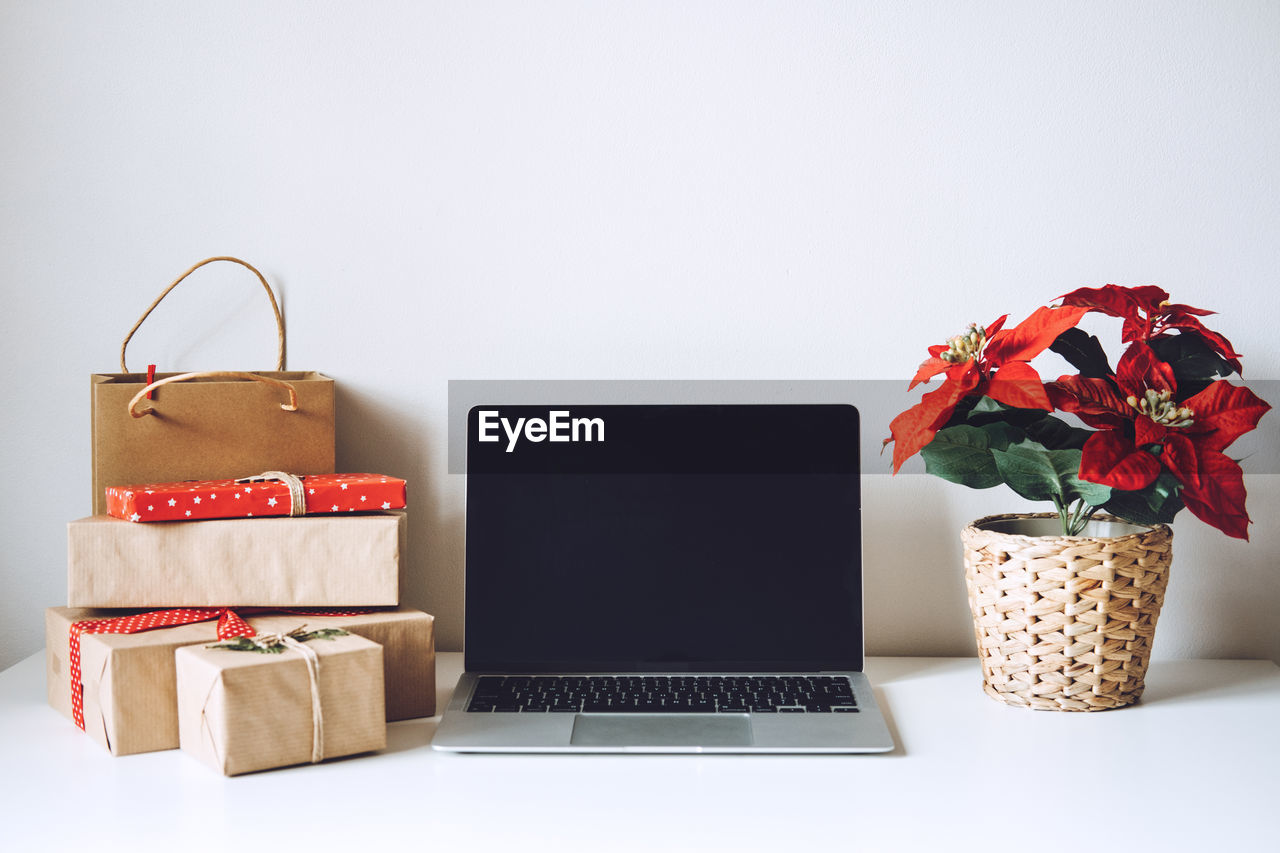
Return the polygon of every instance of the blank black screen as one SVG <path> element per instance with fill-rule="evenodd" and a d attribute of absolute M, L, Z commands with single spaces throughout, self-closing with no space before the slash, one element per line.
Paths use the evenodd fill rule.
<path fill-rule="evenodd" d="M 466 667 L 471 670 L 546 671 L 643 671 L 861 669 L 862 641 L 857 411 L 852 406 L 485 406 L 471 410 L 469 423 L 467 505 Z M 507 442 L 478 442 L 477 412 L 497 411 L 511 423 L 559 411 L 602 420 L 604 442 Z"/>

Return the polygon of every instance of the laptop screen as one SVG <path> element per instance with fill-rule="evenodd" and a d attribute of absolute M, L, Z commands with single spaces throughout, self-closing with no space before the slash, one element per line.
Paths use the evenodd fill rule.
<path fill-rule="evenodd" d="M 468 413 L 465 658 L 468 671 L 572 672 L 861 670 L 863 660 L 858 413 L 851 405 L 767 405 L 477 406 Z"/>

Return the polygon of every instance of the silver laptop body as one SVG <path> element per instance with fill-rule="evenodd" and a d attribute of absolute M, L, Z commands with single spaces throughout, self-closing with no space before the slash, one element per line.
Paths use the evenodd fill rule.
<path fill-rule="evenodd" d="M 890 751 L 895 747 L 863 669 L 858 413 L 851 405 L 775 405 L 477 406 L 468 415 L 465 668 L 434 737 L 433 749 L 458 752 L 599 753 L 849 753 Z"/>

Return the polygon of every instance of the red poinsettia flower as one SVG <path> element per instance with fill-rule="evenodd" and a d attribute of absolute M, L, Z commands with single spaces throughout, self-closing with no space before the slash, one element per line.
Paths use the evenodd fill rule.
<path fill-rule="evenodd" d="M 1182 304 L 1170 304 L 1168 292 L 1156 286 L 1124 287 L 1108 284 L 1100 288 L 1080 288 L 1061 297 L 1063 306 L 1079 306 L 1123 319 L 1122 342 L 1144 341 L 1178 330 L 1194 331 L 1238 373 L 1242 375 L 1240 356 L 1225 337 L 1205 327 L 1198 317 L 1210 315 L 1214 312 Z"/>
<path fill-rule="evenodd" d="M 1050 397 L 1058 409 L 1075 413 L 1082 421 L 1098 429 L 1084 444 L 1079 475 L 1089 481 L 1128 491 L 1144 490 L 1166 469 L 1183 485 L 1179 496 L 1194 515 L 1231 536 L 1248 539 L 1242 468 L 1222 452 L 1241 435 L 1253 429 L 1270 406 L 1248 390 L 1219 379 L 1188 399 L 1178 401 L 1176 381 L 1172 368 L 1160 360 L 1142 339 L 1129 346 L 1118 364 L 1114 380 L 1066 376 L 1047 386 Z"/>
<path fill-rule="evenodd" d="M 1041 307 L 1015 328 L 1003 329 L 1006 314 L 984 328 L 976 326 L 940 345 L 929 347 L 929 358 L 921 364 L 907 390 L 941 373 L 947 374 L 943 385 L 923 395 L 919 403 L 896 417 L 890 424 L 891 436 L 884 443 L 895 443 L 892 470 L 896 473 L 904 462 L 922 449 L 947 422 L 961 400 L 969 396 L 986 396 L 1012 407 L 1048 410 L 1053 408 L 1039 375 L 1028 362 L 1047 348 L 1065 330 L 1074 327 L 1087 307 Z"/>

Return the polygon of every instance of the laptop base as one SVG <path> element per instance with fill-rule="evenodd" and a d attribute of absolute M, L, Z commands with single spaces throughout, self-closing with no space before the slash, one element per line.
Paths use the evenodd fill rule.
<path fill-rule="evenodd" d="M 710 714 L 590 713 L 478 713 L 465 710 L 480 674 L 463 673 L 433 739 L 432 749 L 448 752 L 541 753 L 839 754 L 891 752 L 895 746 L 865 675 L 857 672 L 821 673 L 849 677 L 860 711 L 856 714 L 817 713 L 797 714 L 714 713 Z"/>

